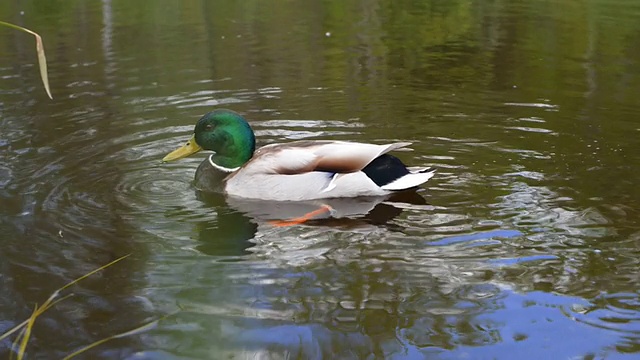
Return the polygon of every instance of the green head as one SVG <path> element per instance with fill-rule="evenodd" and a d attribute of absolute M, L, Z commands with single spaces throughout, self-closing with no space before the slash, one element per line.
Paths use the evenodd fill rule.
<path fill-rule="evenodd" d="M 233 168 L 240 167 L 252 157 L 255 149 L 255 137 L 251 128 L 245 119 L 240 115 L 233 111 L 220 109 L 205 114 L 196 124 L 193 137 L 187 143 L 187 144 L 165 156 L 164 161 L 170 161 L 179 159 L 190 155 L 204 149 L 216 152 L 212 157 L 213 162 L 220 166 L 227 168 Z"/>

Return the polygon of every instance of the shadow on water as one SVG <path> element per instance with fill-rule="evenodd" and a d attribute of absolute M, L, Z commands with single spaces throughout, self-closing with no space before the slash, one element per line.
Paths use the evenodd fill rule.
<path fill-rule="evenodd" d="M 223 194 L 217 193 L 204 193 L 198 191 L 196 195 L 198 199 L 202 201 L 216 213 L 218 218 L 214 221 L 201 222 L 197 223 L 199 244 L 195 248 L 205 254 L 217 256 L 239 256 L 249 254 L 248 249 L 255 245 L 252 241 L 257 232 L 258 226 L 250 217 L 241 212 L 228 208 Z"/>
<path fill-rule="evenodd" d="M 297 218 L 316 210 L 323 205 L 329 205 L 332 209 L 331 213 L 323 214 L 306 221 L 302 226 L 313 227 L 324 227 L 346 231 L 367 226 L 383 227 L 389 230 L 401 232 L 403 228 L 389 222 L 402 213 L 404 207 L 428 207 L 426 200 L 417 191 L 406 191 L 383 197 L 336 199 L 328 199 L 304 202 L 274 202 L 227 197 L 219 192 L 207 192 L 196 190 L 196 197 L 217 214 L 216 220 L 197 223 L 198 239 L 202 243 L 195 248 L 208 255 L 223 256 L 236 256 L 250 254 L 250 248 L 255 246 L 254 238 L 257 234 L 259 225 L 274 226 L 273 222 Z"/>
<path fill-rule="evenodd" d="M 346 358 L 386 357 L 395 355 L 410 358 L 445 354 L 436 348 L 449 348 L 455 343 L 474 345 L 498 343 L 497 335 L 483 331 L 492 327 L 492 320 L 479 318 L 483 312 L 500 310 L 503 289 L 498 286 L 479 283 L 452 287 L 446 278 L 462 270 L 440 270 L 429 264 L 423 271 L 413 266 L 379 262 L 372 259 L 400 259 L 407 256 L 399 254 L 414 247 L 390 240 L 390 235 L 382 242 L 375 240 L 369 245 L 360 244 L 351 237 L 355 231 L 366 236 L 376 230 L 394 233 L 401 239 L 406 228 L 391 222 L 409 208 L 414 211 L 434 210 L 419 192 L 408 191 L 381 198 L 329 199 L 306 202 L 274 202 L 227 198 L 221 194 L 198 192 L 197 197 L 218 214 L 215 224 L 198 223 L 200 244 L 195 248 L 207 254 L 222 257 L 221 261 L 239 261 L 244 270 L 234 275 L 234 266 L 221 273 L 235 284 L 231 287 L 224 286 L 228 293 L 212 295 L 221 308 L 200 301 L 195 293 L 182 300 L 185 311 L 180 318 L 188 325 L 197 314 L 218 314 L 214 327 L 219 331 L 218 340 L 226 344 L 216 353 L 245 357 L 261 357 L 323 358 L 329 355 Z M 270 223 L 285 217 L 297 217 L 317 208 L 322 204 L 330 204 L 335 212 L 322 218 L 310 220 L 297 228 L 306 228 L 320 240 L 320 232 L 329 235 L 317 244 L 322 250 L 317 255 L 330 261 L 333 266 L 327 267 L 318 259 L 297 261 L 295 254 L 277 254 L 268 249 L 271 257 L 290 264 L 275 267 L 252 257 L 243 260 L 238 257 L 261 253 L 270 246 L 261 241 L 258 232 L 280 231 Z M 513 230 L 495 230 L 460 236 L 445 237 L 425 244 L 433 247 L 522 236 L 521 232 Z M 354 249 L 368 254 L 369 261 L 354 260 L 349 254 Z M 418 278 L 428 293 L 411 288 L 412 281 Z M 230 304 L 225 302 L 239 296 L 251 303 L 249 308 L 245 302 Z M 405 248 L 395 252 L 388 251 L 388 242 Z M 286 229 L 278 246 L 284 246 L 290 237 Z M 490 271 L 491 267 L 477 261 L 476 266 Z M 206 288 L 209 281 L 200 278 L 200 285 Z M 432 352 L 423 350 L 429 344 L 435 348 Z M 532 258 L 527 261 L 542 261 L 550 258 Z M 339 248 L 347 250 L 345 254 L 340 254 Z M 414 261 L 421 257 L 412 253 Z M 211 269 L 212 277 L 219 271 Z"/>

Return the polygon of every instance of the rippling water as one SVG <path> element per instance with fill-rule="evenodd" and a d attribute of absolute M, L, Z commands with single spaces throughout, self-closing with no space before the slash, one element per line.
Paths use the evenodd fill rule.
<path fill-rule="evenodd" d="M 21 322 L 58 287 L 124 254 L 132 256 L 71 288 L 73 294 L 38 318 L 27 353 L 32 358 L 58 358 L 101 338 L 130 330 L 168 314 L 151 330 L 108 342 L 92 350 L 86 358 L 388 358 L 393 359 L 448 358 L 635 358 L 640 351 L 640 242 L 638 174 L 640 55 L 634 42 L 640 32 L 640 8 L 628 2 L 490 3 L 461 1 L 278 3 L 253 2 L 123 3 L 107 1 L 45 5 L 27 1 L 0 5 L 9 20 L 43 33 L 54 99 L 49 101 L 39 85 L 31 39 L 10 31 L 0 33 L 0 232 L 0 333 Z M 334 200 L 337 216 L 318 218 L 300 226 L 276 227 L 270 222 L 305 212 L 317 205 L 243 201 L 194 190 L 193 175 L 204 154 L 165 165 L 159 159 L 190 136 L 196 119 L 216 106 L 244 113 L 256 131 L 259 145 L 303 139 L 335 139 L 377 142 L 411 141 L 414 151 L 397 153 L 407 164 L 436 166 L 439 172 L 421 191 L 385 200 Z M 0 357 L 8 356 L 13 338 L 0 341 Z"/>

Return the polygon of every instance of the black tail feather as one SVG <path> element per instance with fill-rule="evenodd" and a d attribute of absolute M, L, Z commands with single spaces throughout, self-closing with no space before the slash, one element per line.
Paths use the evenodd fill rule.
<path fill-rule="evenodd" d="M 381 186 L 388 184 L 401 177 L 409 174 L 409 170 L 407 168 L 399 159 L 392 155 L 387 154 L 383 154 L 372 161 L 362 170 L 376 185 Z"/>

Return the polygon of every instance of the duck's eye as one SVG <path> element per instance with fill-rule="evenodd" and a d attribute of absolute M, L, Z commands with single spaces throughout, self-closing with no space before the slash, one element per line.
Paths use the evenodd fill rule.
<path fill-rule="evenodd" d="M 214 127 L 212 125 L 208 124 L 205 126 L 205 130 L 210 130 Z"/>

